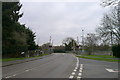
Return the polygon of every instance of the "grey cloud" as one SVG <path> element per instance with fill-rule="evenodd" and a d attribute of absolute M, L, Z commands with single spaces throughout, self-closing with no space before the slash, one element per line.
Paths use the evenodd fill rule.
<path fill-rule="evenodd" d="M 76 36 L 79 36 L 80 39 L 81 33 L 81 29 L 85 29 L 85 34 L 89 33 L 90 32 L 95 32 L 96 25 L 98 25 L 103 14 L 106 10 L 101 7 L 100 6 L 98 2 L 64 2 L 65 3 L 61 2 L 36 2 L 22 2 L 23 6 L 21 10 L 21 12 L 24 12 L 24 15 L 20 20 L 21 23 L 24 23 L 29 27 L 35 32 L 36 32 L 37 37 L 36 38 L 36 42 L 40 44 L 40 45 L 49 41 L 49 36 L 53 36 L 52 37 L 54 40 L 54 44 L 56 45 L 60 45 L 62 41 L 65 37 L 69 37 L 70 36 L 76 38 Z"/>

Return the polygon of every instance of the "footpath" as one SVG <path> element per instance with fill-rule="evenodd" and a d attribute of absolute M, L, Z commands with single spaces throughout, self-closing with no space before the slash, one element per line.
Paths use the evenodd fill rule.
<path fill-rule="evenodd" d="M 44 58 L 52 55 L 53 54 L 48 54 L 50 55 L 47 55 L 39 57 L 30 58 L 19 60 L 10 61 L 2 62 L 2 67 L 4 67 L 17 64 L 23 63 L 36 60 Z"/>

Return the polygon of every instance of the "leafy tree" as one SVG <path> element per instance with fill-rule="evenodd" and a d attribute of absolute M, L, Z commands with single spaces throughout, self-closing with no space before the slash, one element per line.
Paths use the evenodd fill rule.
<path fill-rule="evenodd" d="M 18 22 L 19 18 L 21 18 L 23 14 L 24 13 L 20 13 L 19 10 L 20 10 L 22 6 L 23 5 L 18 2 L 3 2 L 2 5 L 2 43 L 3 41 L 2 46 L 3 57 L 19 57 L 21 52 L 23 51 L 32 50 L 33 50 L 37 48 L 37 46 L 34 41 L 35 37 L 35 33 L 34 33 L 29 29 L 24 26 L 26 25 L 22 25 Z"/>
<path fill-rule="evenodd" d="M 36 35 L 35 37 L 35 33 L 32 32 L 32 29 L 31 31 L 28 27 L 26 30 L 27 38 L 28 50 L 34 50 L 38 47 L 35 43 L 35 40 L 34 42 Z"/>

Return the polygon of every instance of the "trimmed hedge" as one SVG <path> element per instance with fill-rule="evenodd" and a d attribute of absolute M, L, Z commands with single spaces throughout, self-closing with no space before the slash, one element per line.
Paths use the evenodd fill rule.
<path fill-rule="evenodd" d="M 120 58 L 120 45 L 116 45 L 112 46 L 113 57 L 114 56 L 118 58 Z"/>

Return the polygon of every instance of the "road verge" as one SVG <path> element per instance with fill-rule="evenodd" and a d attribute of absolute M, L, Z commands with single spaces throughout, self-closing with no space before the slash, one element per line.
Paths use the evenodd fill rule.
<path fill-rule="evenodd" d="M 102 57 L 97 55 L 97 57 L 95 56 L 83 55 L 76 55 L 76 57 L 82 58 L 95 60 L 104 61 L 117 62 L 119 62 L 120 60 L 118 58 L 114 58 L 106 57 L 107 56 L 103 57 L 102 55 Z"/>
<path fill-rule="evenodd" d="M 8 66 L 22 63 L 36 60 L 41 59 L 44 57 L 50 56 L 50 54 L 46 54 L 38 56 L 27 58 L 20 58 L 16 59 L 18 58 L 14 59 L 11 59 L 11 61 L 8 60 L 2 61 L 2 67 L 4 67 Z"/>

